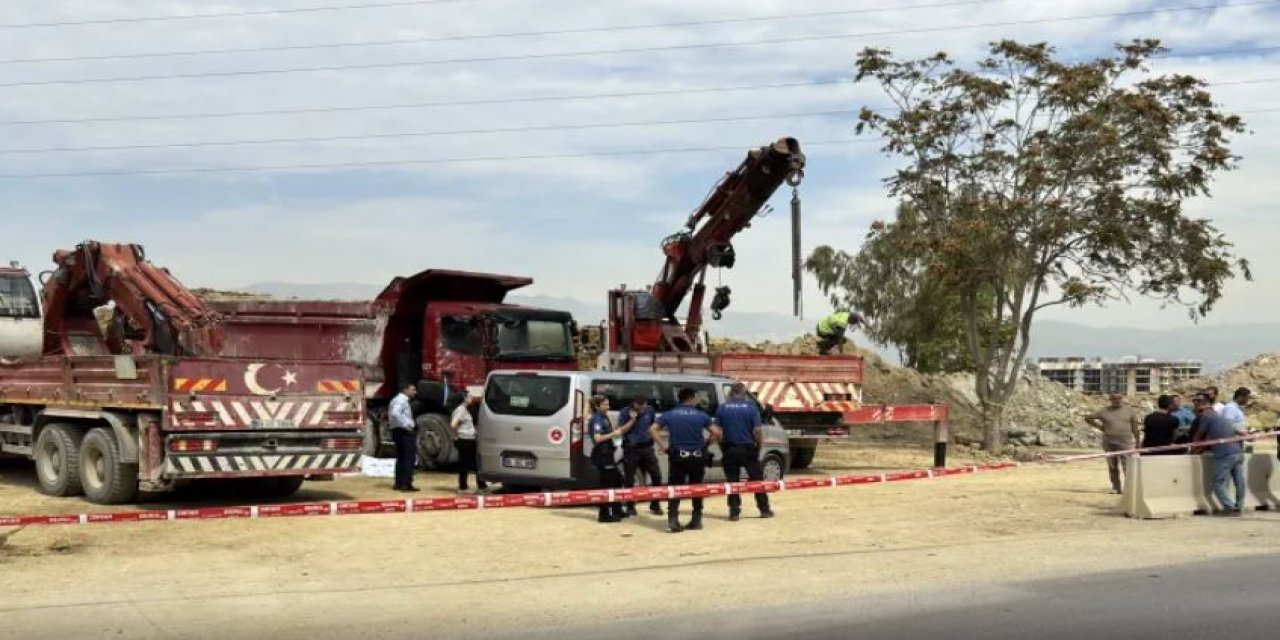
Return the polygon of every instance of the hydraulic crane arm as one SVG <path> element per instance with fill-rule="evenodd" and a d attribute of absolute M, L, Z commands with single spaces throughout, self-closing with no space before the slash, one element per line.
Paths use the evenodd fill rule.
<path fill-rule="evenodd" d="M 702 300 L 706 288 L 702 283 L 707 266 L 731 268 L 736 258 L 731 243 L 733 237 L 750 226 L 751 222 L 784 181 L 795 187 L 803 178 L 805 158 L 795 138 L 782 138 L 772 144 L 751 150 L 738 168 L 726 175 L 715 187 L 704 201 L 687 219 L 684 230 L 667 238 L 662 246 L 666 261 L 650 292 L 663 309 L 669 322 L 675 322 L 675 312 L 692 290 L 693 294 L 684 331 L 694 343 L 701 325 Z M 726 290 L 718 293 L 721 309 L 728 303 Z"/>
<path fill-rule="evenodd" d="M 57 267 L 43 283 L 45 311 L 45 354 L 63 354 L 71 352 L 69 337 L 74 333 L 83 336 L 99 326 L 94 310 L 114 302 L 115 312 L 104 335 L 98 334 L 111 352 L 121 352 L 124 341 L 132 341 L 147 352 L 169 355 L 216 355 L 222 348 L 223 336 L 220 316 L 201 301 L 167 271 L 146 260 L 143 248 L 136 244 L 107 244 L 87 240 L 72 250 L 57 250 L 52 258 Z"/>

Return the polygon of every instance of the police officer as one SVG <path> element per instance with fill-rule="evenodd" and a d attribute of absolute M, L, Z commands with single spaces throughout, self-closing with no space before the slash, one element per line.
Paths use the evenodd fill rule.
<path fill-rule="evenodd" d="M 704 480 L 706 468 L 706 450 L 711 424 L 711 417 L 699 408 L 697 394 L 693 389 L 683 388 L 678 393 L 679 405 L 658 417 L 651 429 L 651 434 L 655 441 L 662 441 L 661 434 L 664 430 L 669 438 L 662 448 L 668 455 L 669 480 L 672 485 L 699 484 Z M 694 497 L 693 501 L 693 514 L 689 525 L 682 527 L 678 517 L 680 498 L 668 500 L 668 528 L 674 533 L 687 529 L 698 530 L 702 528 L 703 498 Z"/>
<path fill-rule="evenodd" d="M 619 412 L 618 422 L 630 428 L 623 441 L 623 486 L 629 488 L 635 487 L 637 473 L 644 472 L 648 478 L 649 486 L 661 486 L 662 477 L 650 429 L 654 423 L 655 413 L 644 396 L 636 396 L 629 407 L 625 407 Z M 664 514 L 657 500 L 650 502 L 649 511 L 656 516 Z M 635 501 L 626 502 L 626 516 L 637 516 Z"/>
<path fill-rule="evenodd" d="M 731 385 L 729 400 L 719 406 L 714 417 L 714 430 L 721 445 L 725 477 L 730 482 L 737 482 L 743 469 L 750 481 L 763 480 L 763 470 L 758 456 L 763 443 L 763 424 L 759 409 L 747 396 L 747 388 L 742 382 Z M 738 521 L 741 513 L 741 495 L 731 493 L 728 497 L 730 521 Z M 762 518 L 770 518 L 774 515 L 770 508 L 768 495 L 762 492 L 755 495 L 756 504 Z"/>
<path fill-rule="evenodd" d="M 590 400 L 590 406 L 593 412 L 588 423 L 588 432 L 592 438 L 593 446 L 590 459 L 597 470 L 602 488 L 609 489 L 622 487 L 622 478 L 616 462 L 616 449 L 613 439 L 627 433 L 631 428 L 630 424 L 615 428 L 608 414 L 610 406 L 607 397 L 595 394 Z M 598 512 L 598 522 L 612 523 L 621 521 L 624 516 L 621 504 L 617 502 L 601 503 Z"/>

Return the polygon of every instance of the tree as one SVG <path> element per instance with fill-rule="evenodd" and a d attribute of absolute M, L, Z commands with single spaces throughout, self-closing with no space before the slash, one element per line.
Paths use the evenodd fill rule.
<path fill-rule="evenodd" d="M 941 278 L 915 276 L 924 265 L 892 250 L 894 243 L 891 239 L 867 243 L 862 251 L 853 255 L 825 246 L 818 247 L 805 262 L 805 269 L 816 276 L 821 291 L 829 296 L 834 307 L 859 310 L 867 320 L 863 332 L 875 342 L 895 346 L 904 365 L 923 373 L 945 373 L 973 370 L 967 351 L 957 348 L 963 344 L 959 297 L 941 286 Z M 902 226 L 883 231 L 887 237 L 900 233 Z"/>
<path fill-rule="evenodd" d="M 1049 45 L 1003 41 L 991 44 L 989 54 L 971 70 L 961 69 L 945 52 L 917 60 L 894 60 L 888 50 L 869 48 L 858 54 L 856 81 L 876 81 L 896 108 L 890 112 L 862 108 L 856 131 L 881 135 L 884 153 L 903 162 L 885 181 L 890 196 L 901 203 L 893 222 L 874 224 L 866 243 L 853 258 L 820 247 L 808 261 L 812 270 L 851 299 L 878 304 L 878 329 L 899 326 L 909 314 L 958 314 L 962 348 L 974 368 L 986 450 L 1001 449 L 1003 407 L 1016 388 L 1037 312 L 1057 305 L 1081 306 L 1140 296 L 1186 307 L 1193 319 L 1205 316 L 1221 298 L 1224 283 L 1238 273 L 1251 280 L 1249 266 L 1208 220 L 1187 216 L 1183 201 L 1208 195 L 1213 174 L 1234 168 L 1239 158 L 1229 151 L 1230 135 L 1245 131 L 1240 117 L 1222 112 L 1200 79 L 1178 74 L 1153 77 L 1145 62 L 1166 51 L 1156 40 L 1139 40 L 1116 46 L 1116 54 L 1084 62 L 1062 62 Z M 903 289 L 870 297 L 865 292 L 884 285 Z M 955 339 L 940 327 L 938 340 Z"/>

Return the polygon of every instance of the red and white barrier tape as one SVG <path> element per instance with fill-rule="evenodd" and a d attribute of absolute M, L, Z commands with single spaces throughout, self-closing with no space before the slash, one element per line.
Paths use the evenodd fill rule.
<path fill-rule="evenodd" d="M 359 501 L 339 501 L 293 504 L 74 514 L 64 515 L 0 516 L 0 526 L 61 525 L 128 522 L 271 518 L 493 509 L 497 508 L 574 506 L 618 502 L 697 498 L 734 494 L 748 494 L 884 483 L 958 476 L 1044 464 L 1064 463 L 1253 440 L 1275 434 L 1264 432 L 1211 441 L 1093 454 L 1048 458 L 1027 462 L 1012 462 L 872 474 L 793 478 L 782 481 L 753 481 L 689 485 L 583 490 L 518 494 Z"/>

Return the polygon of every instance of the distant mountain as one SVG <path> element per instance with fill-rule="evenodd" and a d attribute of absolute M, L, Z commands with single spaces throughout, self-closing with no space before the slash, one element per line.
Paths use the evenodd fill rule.
<path fill-rule="evenodd" d="M 1176 329 L 1143 329 L 1127 327 L 1097 327 L 1048 320 L 1035 323 L 1028 358 L 1073 356 L 1112 358 L 1132 356 L 1166 359 L 1193 359 L 1203 361 L 1206 372 L 1215 372 L 1235 365 L 1262 353 L 1280 352 L 1280 323 L 1220 325 L 1202 325 Z M 762 312 L 736 311 L 730 307 L 719 322 L 706 316 L 706 330 L 715 336 L 752 342 L 769 341 L 788 341 L 812 330 L 817 318 L 800 320 L 785 314 Z M 370 299 L 380 292 L 384 286 L 355 283 L 301 284 L 267 282 L 243 287 L 241 291 L 270 295 L 280 298 L 319 299 Z M 507 298 L 509 303 L 568 311 L 580 324 L 597 324 L 605 319 L 605 300 L 594 303 L 571 298 L 536 295 L 512 295 Z M 889 351 L 881 348 L 876 350 L 893 362 L 897 357 Z M 866 346 L 857 332 L 852 337 L 861 346 Z"/>

